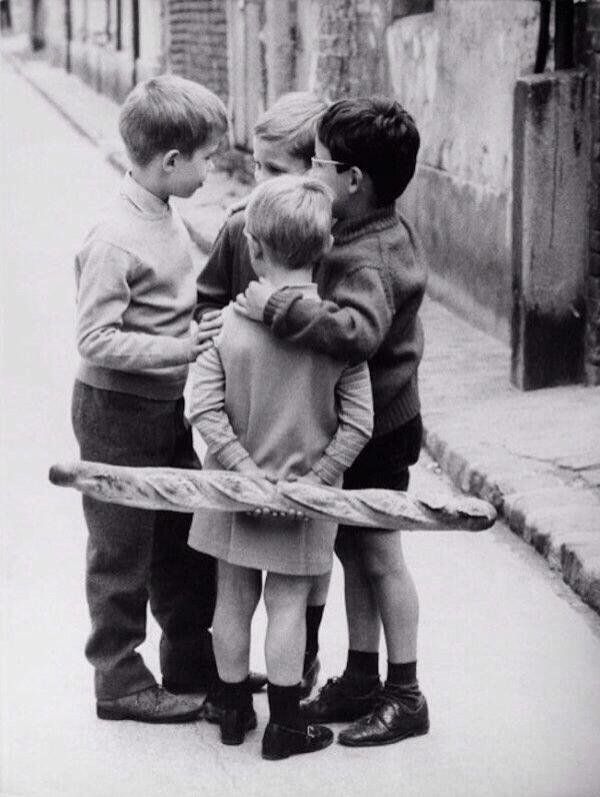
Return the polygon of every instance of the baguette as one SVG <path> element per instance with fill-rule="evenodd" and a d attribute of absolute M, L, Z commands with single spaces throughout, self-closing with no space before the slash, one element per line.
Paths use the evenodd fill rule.
<path fill-rule="evenodd" d="M 97 500 L 152 510 L 191 512 L 204 509 L 232 512 L 245 512 L 260 509 L 276 512 L 300 512 L 306 517 L 332 520 L 339 523 L 366 528 L 398 530 L 459 530 L 478 531 L 492 527 L 497 513 L 489 503 L 476 498 L 460 496 L 418 496 L 404 492 L 377 489 L 347 490 L 304 483 L 300 481 L 272 483 L 228 471 L 193 470 L 170 468 L 137 468 L 82 461 L 74 463 L 53 465 L 48 476 L 52 484 L 73 488 Z"/>

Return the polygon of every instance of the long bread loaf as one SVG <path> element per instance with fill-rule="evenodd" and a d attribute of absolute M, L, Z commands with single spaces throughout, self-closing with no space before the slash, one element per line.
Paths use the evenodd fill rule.
<path fill-rule="evenodd" d="M 276 484 L 227 471 L 190 470 L 169 468 L 134 468 L 82 461 L 52 466 L 48 476 L 54 485 L 71 487 L 98 500 L 146 509 L 191 512 L 205 508 L 230 512 L 245 512 L 260 509 L 276 512 L 299 512 L 310 518 L 325 518 L 349 525 L 392 530 L 484 530 L 493 525 L 497 513 L 489 503 L 472 497 L 416 495 L 382 489 L 345 490 L 299 482 L 280 482 Z"/>

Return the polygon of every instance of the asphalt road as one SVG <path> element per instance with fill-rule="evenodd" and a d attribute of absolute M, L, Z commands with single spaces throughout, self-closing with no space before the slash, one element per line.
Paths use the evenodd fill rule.
<path fill-rule="evenodd" d="M 266 720 L 266 697 L 258 697 L 259 728 L 240 749 L 220 746 L 215 728 L 204 723 L 173 728 L 98 721 L 93 711 L 92 674 L 82 652 L 88 625 L 83 589 L 85 532 L 78 495 L 49 486 L 46 473 L 51 463 L 77 456 L 69 420 L 70 390 L 76 362 L 73 340 L 73 252 L 119 179 L 91 145 L 79 136 L 28 84 L 3 65 L 0 102 L 2 110 L 1 225 L 2 388 L 0 392 L 2 523 L 1 754 L 1 792 L 5 795 L 66 795 L 79 797 L 268 795 L 454 797 L 596 797 L 600 792 L 600 623 L 530 549 L 500 525 L 482 534 L 434 533 L 405 535 L 407 551 L 421 595 L 419 675 L 430 704 L 432 727 L 429 736 L 382 748 L 352 750 L 336 745 L 317 755 L 273 763 L 260 759 L 260 734 Z M 322 658 L 326 675 L 340 672 L 345 656 L 346 639 L 339 572 L 336 568 L 322 634 Z M 415 472 L 415 484 L 448 489 L 427 458 Z M 263 666 L 261 646 L 264 616 L 260 610 L 255 621 L 253 666 Z M 157 629 L 151 622 L 143 653 L 156 671 Z"/>

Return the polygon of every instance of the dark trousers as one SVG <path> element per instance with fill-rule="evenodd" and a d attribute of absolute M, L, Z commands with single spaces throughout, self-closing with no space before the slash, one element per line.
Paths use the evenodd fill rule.
<path fill-rule="evenodd" d="M 86 590 L 92 628 L 86 647 L 86 656 L 95 669 L 95 688 L 98 699 L 110 699 L 134 693 L 154 684 L 155 680 L 136 648 L 145 640 L 147 603 L 161 628 L 160 659 L 163 678 L 181 681 L 196 679 L 214 671 L 214 661 L 210 631 L 214 610 L 216 587 L 214 559 L 188 547 L 187 542 L 192 514 L 144 510 L 101 502 L 84 496 L 83 507 L 88 530 L 86 569 Z M 193 449 L 191 429 L 184 417 L 184 401 L 158 401 L 92 387 L 77 381 L 73 390 L 72 419 L 82 459 L 116 465 L 199 468 L 200 464 Z"/>

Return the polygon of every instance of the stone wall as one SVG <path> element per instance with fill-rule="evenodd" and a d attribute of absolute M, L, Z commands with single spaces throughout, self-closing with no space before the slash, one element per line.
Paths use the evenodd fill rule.
<path fill-rule="evenodd" d="M 600 384 L 600 1 L 592 0 L 588 2 L 586 23 L 587 33 L 587 46 L 585 52 L 585 61 L 588 68 L 588 77 L 590 81 L 591 111 L 590 119 L 591 135 L 591 171 L 589 213 L 589 270 L 587 284 L 587 319 L 585 349 L 585 373 L 587 382 L 596 385 Z"/>
<path fill-rule="evenodd" d="M 215 92 L 226 102 L 228 95 L 226 0 L 167 0 L 167 53 L 168 65 L 172 71 L 185 77 L 197 80 Z"/>
<path fill-rule="evenodd" d="M 482 328 L 508 343 L 511 311 L 511 227 L 513 94 L 516 81 L 522 75 L 533 71 L 538 33 L 539 4 L 526 0 L 436 0 L 433 12 L 397 19 L 389 28 L 387 38 L 390 79 L 394 94 L 415 117 L 423 137 L 419 170 L 404 199 L 403 209 L 416 225 L 424 241 L 431 267 L 430 293 Z"/>

